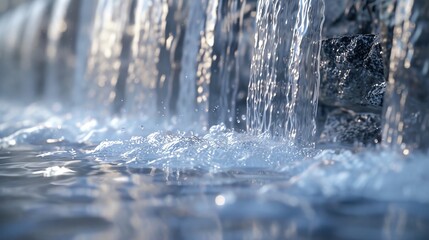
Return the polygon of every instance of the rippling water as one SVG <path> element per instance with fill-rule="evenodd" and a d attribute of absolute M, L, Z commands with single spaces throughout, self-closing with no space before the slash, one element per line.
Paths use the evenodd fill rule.
<path fill-rule="evenodd" d="M 288 238 L 311 239 L 423 239 L 429 237 L 429 191 L 426 185 L 429 178 L 427 155 L 398 156 L 391 153 L 374 149 L 360 152 L 355 149 L 300 149 L 281 143 L 229 131 L 222 125 L 212 127 L 209 132 L 196 133 L 179 131 L 148 123 L 130 124 L 133 119 L 81 118 L 78 113 L 63 114 L 63 110 L 52 111 L 35 104 L 29 107 L 15 106 L 2 102 L 0 113 L 0 239 L 34 238 L 38 239 L 91 238 L 124 239 L 283 239 Z"/>

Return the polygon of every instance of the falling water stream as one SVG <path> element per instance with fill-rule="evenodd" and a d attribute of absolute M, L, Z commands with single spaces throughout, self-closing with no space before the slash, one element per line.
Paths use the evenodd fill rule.
<path fill-rule="evenodd" d="M 427 86 L 429 67 L 426 43 L 429 6 L 425 0 L 379 1 L 385 11 L 379 18 L 386 25 L 380 29 L 386 48 L 390 29 L 394 27 L 388 86 L 384 104 L 383 146 L 318 145 L 317 137 L 321 57 L 325 12 L 334 5 L 329 0 L 194 0 L 25 0 L 7 2 L 15 6 L 4 12 L 0 2 L 0 239 L 85 239 L 89 238 L 126 239 L 426 239 L 429 235 L 429 204 L 427 146 L 428 133 Z M 354 12 L 346 12 L 351 19 Z"/>
<path fill-rule="evenodd" d="M 198 64 L 206 46 L 201 45 L 207 45 L 202 35 L 205 35 L 205 19 L 209 19 L 206 14 L 206 10 L 209 6 L 209 2 L 214 2 L 209 0 L 197 0 L 194 4 L 190 4 L 189 9 L 187 26 L 193 26 L 186 28 L 185 38 L 183 45 L 182 70 L 180 74 L 180 88 L 178 100 L 179 101 L 178 110 L 179 114 L 183 116 L 184 120 L 183 124 L 192 124 L 192 121 L 197 121 L 197 117 L 199 114 L 203 125 L 208 123 L 204 120 L 208 118 L 206 117 L 207 111 L 204 111 L 204 101 L 199 95 L 203 93 L 206 87 L 204 79 L 200 80 L 203 76 L 200 70 L 197 75 Z M 210 64 L 203 61 L 202 64 Z"/>
<path fill-rule="evenodd" d="M 268 133 L 275 137 L 283 137 L 294 143 L 305 145 L 314 144 L 314 135 L 316 131 L 316 117 L 320 79 L 319 65 L 321 32 L 324 15 L 324 1 L 259 1 L 257 20 L 257 33 L 255 39 L 255 48 L 253 57 L 251 81 L 249 87 L 248 110 L 248 130 L 256 134 Z"/>
<path fill-rule="evenodd" d="M 397 11 L 395 21 L 396 26 L 394 34 L 391 58 L 388 90 L 386 99 L 390 102 L 385 108 L 385 124 L 383 130 L 383 137 L 386 145 L 401 151 L 405 154 L 409 154 L 412 149 L 427 149 L 428 145 L 429 112 L 427 95 L 429 74 L 429 65 L 428 48 L 424 42 L 428 32 L 429 10 L 429 5 L 424 1 L 398 1 Z"/>

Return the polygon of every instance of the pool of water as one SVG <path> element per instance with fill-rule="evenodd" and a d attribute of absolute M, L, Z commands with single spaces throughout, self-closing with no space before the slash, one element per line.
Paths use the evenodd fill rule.
<path fill-rule="evenodd" d="M 284 143 L 230 131 L 220 124 L 205 132 L 181 131 L 154 124 L 117 118 L 89 118 L 82 114 L 51 110 L 35 105 L 24 107 L 0 104 L 0 219 L 0 239 L 81 239 L 92 238 L 119 239 L 427 239 L 429 235 L 429 165 L 427 154 L 417 153 L 405 156 L 378 149 L 325 148 L 307 149 L 297 148 Z"/>

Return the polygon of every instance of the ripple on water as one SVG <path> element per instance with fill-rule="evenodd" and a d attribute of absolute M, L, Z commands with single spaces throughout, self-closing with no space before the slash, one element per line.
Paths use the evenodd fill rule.
<path fill-rule="evenodd" d="M 311 234 L 328 238 L 358 238 L 367 239 L 400 235 L 406 238 L 421 238 L 429 235 L 429 194 L 426 184 L 429 179 L 427 155 L 415 153 L 405 157 L 386 151 L 367 150 L 359 152 L 343 149 L 301 149 L 288 144 L 232 132 L 221 125 L 212 127 L 207 133 L 194 133 L 159 129 L 142 131 L 140 127 L 123 130 L 123 122 L 119 120 L 107 127 L 109 120 L 99 121 L 57 117 L 57 124 L 47 124 L 48 120 L 40 118 L 32 123 L 22 124 L 7 136 L 0 138 L 2 148 L 0 152 L 0 237 L 19 238 L 34 236 L 53 238 L 61 236 L 131 238 L 138 236 L 174 238 L 180 236 L 193 239 L 212 237 L 235 238 L 239 236 L 258 236 L 262 238 L 307 237 Z M 3 144 L 11 140 L 17 140 L 14 146 Z M 23 132 L 32 136 L 23 139 Z"/>

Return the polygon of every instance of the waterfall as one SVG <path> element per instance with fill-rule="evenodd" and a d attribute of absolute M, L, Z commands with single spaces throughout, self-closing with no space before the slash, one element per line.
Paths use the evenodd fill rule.
<path fill-rule="evenodd" d="M 199 62 L 197 72 L 197 107 L 196 111 L 200 114 L 197 119 L 199 123 L 203 126 L 203 129 L 207 129 L 209 122 L 209 86 L 211 82 L 211 70 L 213 62 L 212 53 L 215 40 L 214 32 L 218 16 L 217 15 L 217 10 L 219 2 L 218 0 L 209 0 L 207 4 L 206 13 L 206 18 L 204 30 L 204 33 L 200 40 L 200 45 Z"/>
<path fill-rule="evenodd" d="M 158 116 L 163 122 L 165 126 L 171 125 L 173 119 L 178 119 L 174 117 L 177 113 L 177 101 L 179 93 L 179 86 L 181 68 L 182 50 L 185 35 L 187 12 L 188 8 L 187 7 L 186 0 L 179 0 L 177 1 L 167 1 L 166 6 L 168 8 L 163 17 L 163 27 L 164 32 L 160 42 L 159 55 L 157 65 L 158 74 L 157 89 L 157 100 Z"/>
<path fill-rule="evenodd" d="M 194 110 L 196 107 L 195 101 L 196 97 L 196 71 L 198 60 L 198 55 L 200 47 L 200 35 L 204 27 L 204 2 L 200 0 L 197 0 L 192 2 L 189 7 L 189 13 L 187 26 L 193 23 L 193 27 L 188 27 L 186 29 L 183 49 L 184 47 L 183 55 L 181 63 L 182 67 L 182 71 L 180 73 L 180 89 L 178 103 L 178 112 L 184 122 L 190 122 L 194 120 Z"/>
<path fill-rule="evenodd" d="M 390 63 L 389 81 L 385 98 L 385 102 L 383 134 L 383 141 L 385 145 L 401 151 L 407 156 L 412 149 L 429 149 L 429 99 L 427 94 L 429 90 L 429 51 L 427 44 L 429 13 L 429 2 L 425 0 L 399 0 L 397 4 L 394 26 L 395 25 Z"/>
<path fill-rule="evenodd" d="M 58 99 L 63 98 L 67 100 L 71 100 L 71 92 L 68 90 L 73 88 L 73 72 L 75 60 L 74 57 L 75 39 L 77 34 L 74 30 L 74 21 L 67 21 L 67 13 L 73 10 L 74 5 L 79 1 L 73 1 L 72 5 L 70 0 L 58 0 L 54 2 L 50 21 L 47 33 L 47 44 L 46 51 L 47 61 L 45 81 L 46 81 L 46 95 L 51 99 Z"/>
<path fill-rule="evenodd" d="M 240 130 L 245 121 L 248 132 L 284 140 L 296 145 L 312 146 L 315 140 L 317 103 L 318 104 L 321 31 L 324 18 L 324 0 L 283 1 L 279 0 L 198 0 L 194 1 L 152 0 L 98 0 L 94 1 L 72 0 L 33 0 L 18 4 L 15 8 L 0 15 L 0 69 L 1 73 L 0 92 L 4 98 L 18 97 L 29 103 L 43 98 L 46 103 L 61 103 L 92 111 L 96 113 L 130 115 L 144 120 L 153 119 L 169 129 L 177 127 L 184 129 L 207 130 L 209 126 L 224 123 L 228 128 Z M 383 144 L 409 154 L 413 149 L 429 149 L 429 113 L 428 104 L 429 51 L 425 44 L 429 18 L 429 4 L 422 0 L 383 0 L 372 4 L 379 16 L 380 36 L 382 41 L 388 86 L 384 103 Z"/>
<path fill-rule="evenodd" d="M 255 27 L 256 1 L 250 0 L 241 1 L 239 0 L 228 0 L 226 1 L 220 1 L 218 9 L 218 20 L 216 25 L 214 51 L 213 55 L 212 80 L 210 91 L 211 95 L 210 102 L 211 124 L 215 124 L 224 123 L 228 128 L 244 129 L 246 109 L 245 103 L 247 94 L 247 89 L 250 76 L 250 67 L 254 33 Z"/>
<path fill-rule="evenodd" d="M 14 13 L 5 14 L 2 18 L 1 24 L 3 25 L 1 28 L 1 45 L 3 46 L 0 56 L 2 64 L 1 72 L 3 73 L 0 90 L 2 96 L 9 97 L 16 95 L 20 96 L 21 90 L 20 82 L 21 78 L 21 73 L 19 67 L 19 62 L 21 58 L 20 53 L 20 45 L 26 22 L 26 15 L 28 15 L 29 9 L 29 5 L 23 5 L 15 9 Z"/>
<path fill-rule="evenodd" d="M 258 5 L 257 22 L 257 32 L 255 36 L 254 54 L 252 62 L 252 73 L 249 87 L 247 125 L 248 131 L 254 134 L 267 134 L 277 138 L 283 138 L 300 145 L 312 145 L 316 129 L 315 119 L 318 101 L 318 91 L 320 79 L 319 66 L 321 30 L 324 17 L 324 2 L 317 0 L 288 1 L 276 0 L 261 0 Z"/>
<path fill-rule="evenodd" d="M 91 45 L 86 68 L 84 89 L 86 98 L 85 104 L 90 108 L 106 113 L 110 113 L 114 101 L 116 96 L 116 86 L 118 79 L 119 71 L 121 63 L 120 55 L 122 47 L 121 42 L 123 34 L 126 30 L 130 6 L 130 0 L 123 1 L 117 0 L 99 0 L 97 4 L 93 29 L 91 35 Z"/>
<path fill-rule="evenodd" d="M 87 73 L 88 61 L 90 55 L 92 40 L 92 32 L 95 18 L 94 17 L 96 11 L 98 0 L 89 1 L 81 0 L 80 1 L 78 20 L 75 21 L 78 26 L 76 46 L 75 67 L 76 65 L 74 76 L 74 86 L 72 89 L 72 99 L 74 104 L 78 106 L 84 106 L 85 96 L 85 85 L 88 81 L 86 73 Z"/>
<path fill-rule="evenodd" d="M 189 13 L 183 48 L 183 55 L 181 63 L 182 69 L 180 76 L 180 85 L 178 110 L 179 118 L 186 124 L 192 124 L 204 128 L 208 127 L 208 110 L 209 88 L 211 73 L 212 56 L 211 55 L 214 42 L 214 30 L 217 18 L 217 10 L 218 0 L 196 0 L 189 4 Z"/>
<path fill-rule="evenodd" d="M 151 117 L 155 116 L 157 103 L 156 101 L 158 74 L 157 65 L 159 61 L 161 43 L 165 41 L 165 35 L 166 19 L 169 9 L 167 0 L 154 0 L 150 1 L 144 0 L 137 1 L 135 16 L 135 24 L 133 28 L 133 33 L 134 38 L 132 43 L 131 52 L 132 60 L 128 69 L 129 75 L 126 84 L 125 98 L 126 105 L 125 110 L 130 114 L 137 114 L 141 116 Z M 127 61 L 125 58 L 121 61 Z"/>
<path fill-rule="evenodd" d="M 24 32 L 22 36 L 23 39 L 21 44 L 21 68 L 23 75 L 22 84 L 24 85 L 23 92 L 24 96 L 31 97 L 35 97 L 35 89 L 37 89 L 39 83 L 44 76 L 38 70 L 39 64 L 44 62 L 44 59 L 39 59 L 39 56 L 44 54 L 41 51 L 45 48 L 41 47 L 44 43 L 41 34 L 43 34 L 44 20 L 48 4 L 48 2 L 44 1 L 34 1 L 29 8 L 30 10 L 28 18 L 32 20 L 27 20 Z"/>
<path fill-rule="evenodd" d="M 141 119 L 161 119 L 167 123 L 176 122 L 182 127 L 203 130 L 214 124 L 224 123 L 231 128 L 239 128 L 246 119 L 248 130 L 255 134 L 266 134 L 302 145 L 312 145 L 315 132 L 315 118 L 318 99 L 320 42 L 324 8 L 324 2 L 320 0 L 286 2 L 277 0 L 257 2 L 253 0 L 199 0 L 190 2 L 162 0 L 114 0 L 80 1 L 62 0 L 58 1 L 38 0 L 32 6 L 22 9 L 33 13 L 34 25 L 30 30 L 23 29 L 21 34 L 34 35 L 42 25 L 42 12 L 49 12 L 45 39 L 33 37 L 46 45 L 40 55 L 45 57 L 43 70 L 43 80 L 27 89 L 33 90 L 36 85 L 44 86 L 42 91 L 49 101 L 76 102 L 78 107 L 105 114 L 123 114 L 137 116 Z M 24 26 L 25 19 L 21 19 L 19 13 L 8 19 Z M 14 38 L 19 39 L 20 31 L 12 31 Z M 10 47 L 12 52 L 22 48 L 18 45 Z M 11 87 L 15 82 L 5 84 Z M 19 58 L 20 64 L 26 62 Z M 7 56 L 5 62 L 11 61 Z M 15 74 L 23 74 L 21 70 Z"/>
<path fill-rule="evenodd" d="M 1 53 L 2 71 L 2 83 L 0 83 L 1 92 L 6 96 L 14 97 L 18 95 L 24 100 L 31 101 L 39 95 L 42 91 L 42 82 L 44 78 L 44 72 L 40 70 L 44 64 L 45 60 L 43 52 L 45 49 L 46 19 L 49 9 L 49 1 L 38 0 L 18 7 L 12 15 L 5 14 L 2 18 L 2 24 L 4 24 L 1 35 L 3 48 Z"/>

